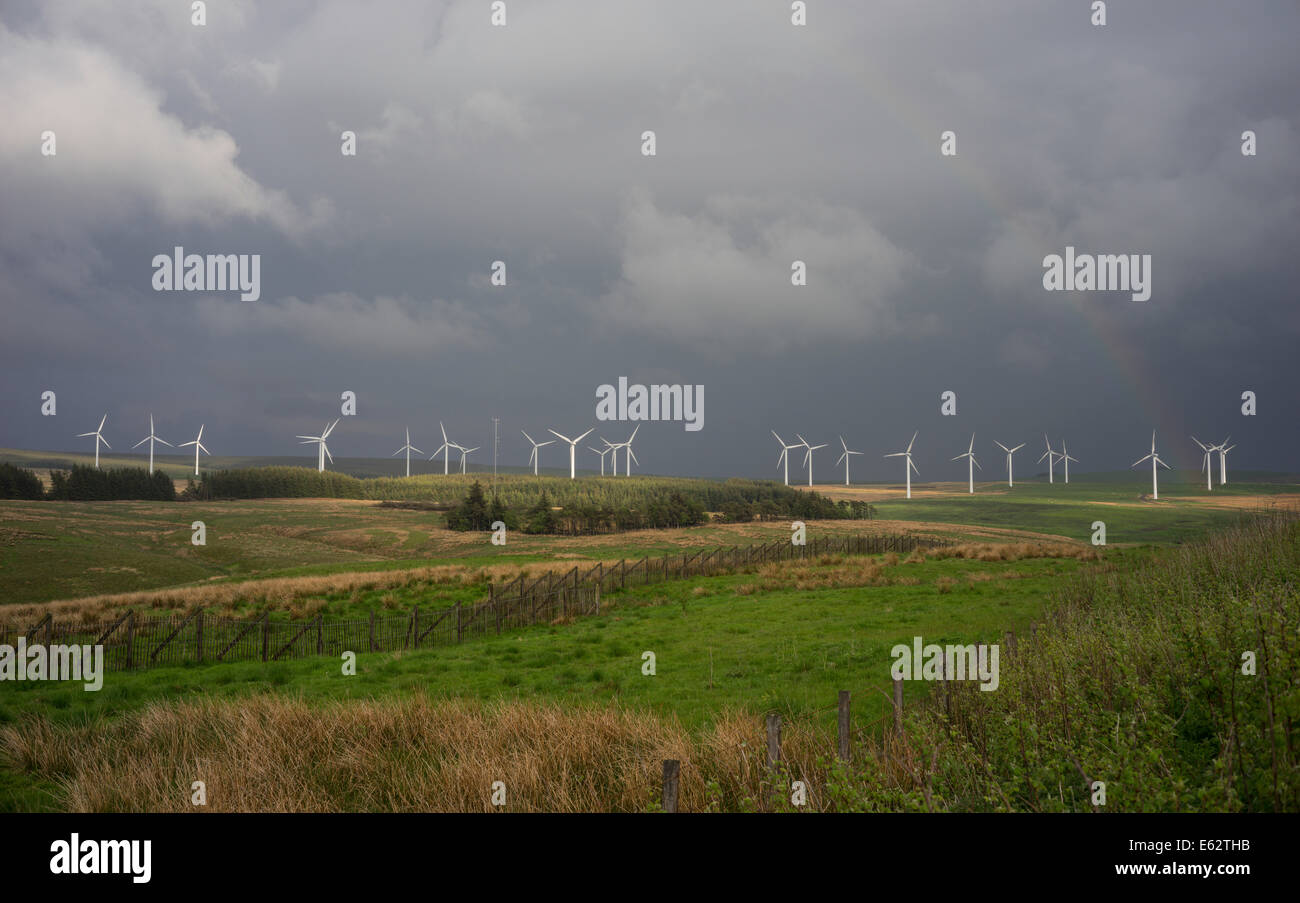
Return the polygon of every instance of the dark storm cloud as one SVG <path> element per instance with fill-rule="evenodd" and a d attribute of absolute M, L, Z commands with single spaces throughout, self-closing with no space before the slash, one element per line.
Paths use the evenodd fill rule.
<path fill-rule="evenodd" d="M 509 27 L 490 28 L 486 4 L 210 4 L 207 28 L 190 26 L 187 4 L 18 3 L 0 15 L 0 305 L 1 445 L 64 449 L 104 411 L 125 432 L 153 412 L 180 431 L 205 420 L 216 453 L 296 453 L 293 436 L 336 414 L 343 389 L 359 392 L 361 417 L 338 428 L 336 453 L 387 455 L 409 421 L 417 444 L 444 420 L 473 444 L 486 444 L 492 414 L 503 418 L 503 460 L 522 463 L 527 452 L 516 431 L 591 427 L 597 386 L 617 379 L 706 385 L 705 430 L 651 423 L 638 436 L 638 456 L 650 472 L 773 474 L 770 428 L 864 449 L 859 477 L 897 477 L 879 454 L 899 449 L 917 428 L 923 479 L 960 478 L 949 458 L 977 431 L 977 447 L 1065 434 L 1083 469 L 1118 469 L 1138 457 L 1151 427 L 1167 433 L 1168 460 L 1197 466 L 1186 432 L 1239 435 L 1238 466 L 1295 469 L 1296 228 L 1300 68 L 1291 45 L 1300 17 L 1292 3 L 1112 3 L 1107 27 L 1090 26 L 1086 3 L 811 3 L 807 28 L 791 28 L 786 4 L 509 2 Z M 1119 295 L 1044 293 L 1041 259 L 1069 244 L 1083 251 L 1152 254 L 1155 294 L 1143 305 Z M 263 298 L 151 292 L 149 260 L 179 244 L 196 253 L 261 253 Z M 1260 392 L 1260 417 L 1246 422 L 1237 410 L 1242 389 Z M 58 421 L 38 416 L 39 393 L 60 390 Z M 941 390 L 959 392 L 959 417 L 939 418 Z M 791 260 L 808 262 L 808 287 L 790 287 Z M 939 156 L 939 133 L 957 132 L 958 157 Z M 39 156 L 43 130 L 58 132 L 58 157 Z M 358 157 L 339 155 L 342 130 L 358 133 Z M 1259 156 L 1240 155 L 1242 130 L 1258 132 Z M 506 261 L 510 285 L 490 286 L 489 266 Z M 643 130 L 657 131 L 658 156 L 639 155 Z M 602 424 L 611 440 L 631 430 Z"/>

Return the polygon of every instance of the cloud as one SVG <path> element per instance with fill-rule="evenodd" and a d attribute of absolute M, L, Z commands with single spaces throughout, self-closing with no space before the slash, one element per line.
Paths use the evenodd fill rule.
<path fill-rule="evenodd" d="M 164 96 L 104 50 L 76 41 L 21 36 L 0 25 L 0 111 L 0 193 L 23 212 L 21 225 L 11 225 L 4 231 L 74 239 L 85 231 L 111 227 L 144 212 L 168 224 L 218 225 L 234 220 L 266 222 L 287 236 L 299 238 L 328 218 L 328 206 L 318 203 L 303 211 L 282 192 L 265 187 L 236 164 L 239 148 L 231 133 L 205 125 L 189 127 L 176 116 L 163 111 Z M 42 157 L 38 138 L 47 129 L 57 134 L 57 156 Z"/>
<path fill-rule="evenodd" d="M 349 293 L 332 293 L 306 300 L 291 296 L 272 302 L 246 302 L 208 295 L 198 300 L 198 322 L 215 336 L 225 338 L 270 338 L 292 342 L 293 346 L 343 352 L 353 355 L 375 355 L 384 357 L 416 356 L 439 350 L 481 348 L 489 344 L 490 332 L 481 318 L 460 304 L 435 298 L 421 303 L 404 296 L 365 298 Z"/>
<path fill-rule="evenodd" d="M 617 232 L 621 240 L 620 277 L 599 302 L 597 315 L 639 331 L 660 335 L 694 348 L 764 348 L 772 350 L 816 340 L 855 341 L 888 328 L 892 319 L 887 302 L 900 287 L 908 256 L 855 210 L 816 202 L 725 196 L 710 197 L 697 215 L 662 211 L 646 189 L 628 193 Z M 807 286 L 792 286 L 792 263 L 799 259 L 807 265 Z"/>

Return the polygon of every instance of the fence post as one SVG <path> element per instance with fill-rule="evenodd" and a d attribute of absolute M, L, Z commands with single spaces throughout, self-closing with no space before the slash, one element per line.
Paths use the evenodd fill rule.
<path fill-rule="evenodd" d="M 838 694 L 838 754 L 841 761 L 846 762 L 850 761 L 850 691 L 841 689 Z"/>
<path fill-rule="evenodd" d="M 323 655 L 324 651 L 323 632 L 323 613 L 317 617 L 317 655 Z"/>
<path fill-rule="evenodd" d="M 418 605 L 413 606 L 411 627 L 412 631 L 412 649 L 418 649 L 419 635 L 419 622 Z"/>
<path fill-rule="evenodd" d="M 680 760 L 671 759 L 663 761 L 663 792 L 662 801 L 663 811 L 667 813 L 676 813 L 678 809 L 680 766 Z"/>
<path fill-rule="evenodd" d="M 269 611 L 263 616 L 262 635 L 262 660 L 264 663 L 268 660 L 269 646 Z"/>
<path fill-rule="evenodd" d="M 462 603 L 458 600 L 455 607 L 456 613 L 456 623 L 457 643 L 462 643 L 462 638 L 463 627 L 462 624 Z"/>
<path fill-rule="evenodd" d="M 894 678 L 893 683 L 893 701 L 895 734 L 901 738 L 903 731 L 902 715 L 903 707 L 903 681 L 899 678 Z"/>
<path fill-rule="evenodd" d="M 203 660 L 203 617 L 204 613 L 201 607 L 196 616 L 196 641 L 197 661 L 201 663 Z"/>
<path fill-rule="evenodd" d="M 127 651 L 127 669 L 131 669 L 133 665 L 134 624 L 135 618 L 134 609 L 128 614 L 127 639 L 126 647 Z"/>
<path fill-rule="evenodd" d="M 370 651 L 372 652 L 376 651 L 375 620 L 375 613 L 373 607 L 369 612 L 369 641 Z"/>

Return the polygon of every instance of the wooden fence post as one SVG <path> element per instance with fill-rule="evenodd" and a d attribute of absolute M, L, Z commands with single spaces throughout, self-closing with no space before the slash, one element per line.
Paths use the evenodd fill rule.
<path fill-rule="evenodd" d="M 903 731 L 902 715 L 903 707 L 903 681 L 899 678 L 894 678 L 893 683 L 893 697 L 894 719 L 895 734 L 901 738 Z"/>
<path fill-rule="evenodd" d="M 680 766 L 680 760 L 671 759 L 663 761 L 663 790 L 662 801 L 663 811 L 667 813 L 676 813 L 678 809 Z"/>
<path fill-rule="evenodd" d="M 126 666 L 128 670 L 133 667 L 133 654 L 134 636 L 135 616 L 134 609 L 128 614 L 127 629 L 127 664 Z"/>
<path fill-rule="evenodd" d="M 369 643 L 370 651 L 372 652 L 376 651 L 375 618 L 375 613 L 373 607 L 369 612 Z"/>
<path fill-rule="evenodd" d="M 201 663 L 203 660 L 203 619 L 204 613 L 201 607 L 196 614 L 196 645 L 197 661 Z"/>
<path fill-rule="evenodd" d="M 462 603 L 458 600 L 455 607 L 456 611 L 456 627 L 457 643 L 461 643 L 463 634 L 462 617 Z"/>
<path fill-rule="evenodd" d="M 838 694 L 838 754 L 841 761 L 846 762 L 850 761 L 850 691 L 841 689 Z"/>
<path fill-rule="evenodd" d="M 419 636 L 419 618 L 418 605 L 413 606 L 411 626 L 412 634 L 412 649 L 418 649 Z"/>
<path fill-rule="evenodd" d="M 324 651 L 323 630 L 323 613 L 317 617 L 317 655 L 323 655 Z"/>
<path fill-rule="evenodd" d="M 269 634 L 270 630 L 269 621 L 269 611 L 263 616 L 262 635 L 262 660 L 264 663 L 268 660 L 269 648 Z"/>

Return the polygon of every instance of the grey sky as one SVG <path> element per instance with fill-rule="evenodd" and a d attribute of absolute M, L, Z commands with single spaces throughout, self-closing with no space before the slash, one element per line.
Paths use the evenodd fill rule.
<path fill-rule="evenodd" d="M 509 26 L 491 28 L 488 3 L 209 3 L 207 27 L 191 26 L 188 2 L 5 2 L 0 11 L 0 445 L 71 450 L 106 410 L 115 451 L 145 435 L 151 410 L 165 439 L 189 439 L 201 420 L 214 454 L 300 454 L 295 438 L 337 415 L 342 390 L 358 392 L 360 416 L 342 422 L 330 444 L 336 456 L 385 455 L 401 444 L 404 425 L 423 449 L 443 419 L 465 445 L 490 446 L 491 416 L 503 419 L 503 462 L 523 464 L 528 448 L 517 430 L 579 432 L 590 426 L 617 442 L 633 425 L 595 423 L 595 387 L 618 379 L 705 385 L 705 429 L 647 423 L 636 442 L 646 472 L 772 476 L 778 449 L 768 429 L 864 450 L 855 477 L 897 479 L 894 452 L 916 431 L 921 479 L 958 479 L 970 431 L 988 475 L 999 467 L 991 441 L 1040 443 L 1065 436 L 1081 470 L 1126 468 L 1159 429 L 1165 460 L 1194 469 L 1200 462 L 1188 435 L 1238 438 L 1235 467 L 1297 470 L 1297 221 L 1300 217 L 1300 67 L 1293 49 L 1300 17 L 1295 3 L 1111 2 L 1106 27 L 1091 26 L 1087 2 L 810 2 L 808 27 L 791 27 L 788 2 L 507 2 Z M 1137 305 L 1124 293 L 1045 293 L 1041 259 L 1069 245 L 1090 253 L 1151 253 L 1154 296 Z M 151 259 L 178 244 L 195 253 L 261 253 L 263 297 L 151 291 Z M 959 393 L 958 417 L 938 415 L 942 390 Z M 39 416 L 42 390 L 58 391 L 58 417 Z M 809 286 L 790 286 L 790 261 L 807 261 Z M 507 262 L 509 287 L 487 284 L 494 259 Z M 1244 389 L 1259 393 L 1259 416 L 1239 415 Z M 341 130 L 359 134 L 356 158 L 339 154 Z M 958 156 L 941 157 L 939 134 L 956 131 Z M 657 131 L 658 156 L 639 154 L 643 130 Z M 58 156 L 40 156 L 40 134 L 57 132 Z M 1244 129 L 1258 133 L 1258 156 L 1239 153 Z M 834 457 L 825 450 L 816 473 L 829 479 Z"/>

